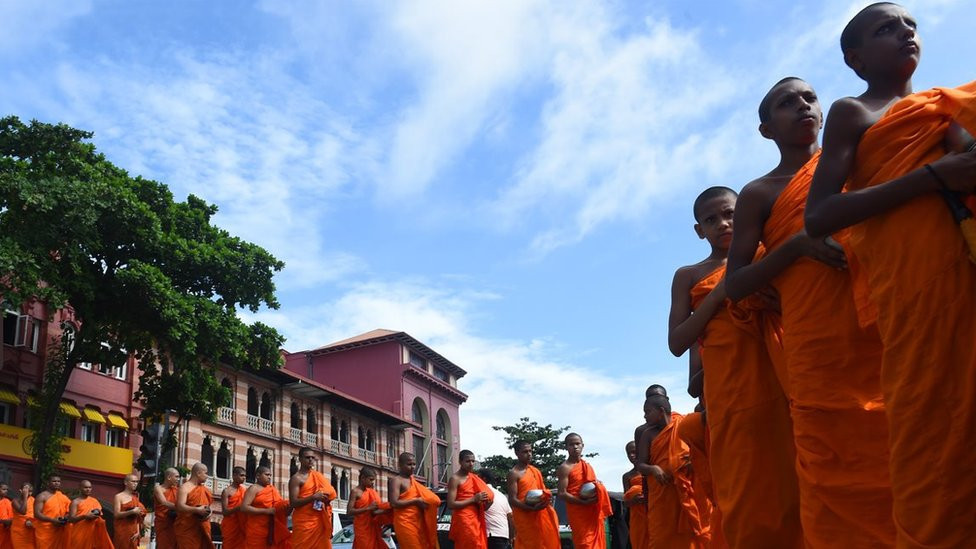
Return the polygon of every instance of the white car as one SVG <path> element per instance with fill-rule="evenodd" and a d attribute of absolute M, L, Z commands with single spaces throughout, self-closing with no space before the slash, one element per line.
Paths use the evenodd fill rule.
<path fill-rule="evenodd" d="M 335 534 L 332 540 L 333 549 L 351 549 L 354 538 L 353 525 L 348 525 Z M 383 540 L 389 549 L 398 549 L 393 537 L 393 531 L 391 527 L 387 526 L 383 528 Z"/>

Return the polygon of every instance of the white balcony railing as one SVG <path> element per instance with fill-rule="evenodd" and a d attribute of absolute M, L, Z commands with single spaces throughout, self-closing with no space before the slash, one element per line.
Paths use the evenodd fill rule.
<path fill-rule="evenodd" d="M 301 429 L 295 428 L 293 427 L 289 429 L 289 434 L 288 438 L 292 441 L 297 443 L 301 443 L 301 437 L 302 433 Z"/>
<path fill-rule="evenodd" d="M 235 424 L 235 411 L 233 408 L 225 407 L 219 407 L 217 411 L 217 417 L 219 422 L 230 424 L 232 425 Z"/>
<path fill-rule="evenodd" d="M 248 414 L 246 426 L 250 429 L 260 432 L 270 434 L 274 434 L 274 425 L 273 421 Z"/>
<path fill-rule="evenodd" d="M 347 507 L 347 500 L 339 498 L 334 500 L 330 502 L 334 510 L 340 511 L 342 512 L 346 511 Z"/>
<path fill-rule="evenodd" d="M 396 458 L 389 456 L 385 456 L 384 459 L 384 463 L 386 467 L 391 468 L 396 468 Z"/>
<path fill-rule="evenodd" d="M 371 451 L 366 449 L 360 448 L 358 451 L 360 459 L 370 463 L 375 463 L 376 459 L 376 455 L 375 451 Z"/>
<path fill-rule="evenodd" d="M 231 483 L 231 479 L 224 479 L 216 478 L 214 481 L 215 487 L 213 491 L 214 495 L 222 494 L 224 489 L 228 487 Z"/>
<path fill-rule="evenodd" d="M 318 435 L 315 433 L 311 433 L 307 432 L 304 434 L 306 443 L 310 446 L 314 448 L 318 448 Z"/>
<path fill-rule="evenodd" d="M 331 445 L 330 445 L 332 453 L 345 456 L 350 456 L 350 444 L 335 440 L 331 440 Z"/>

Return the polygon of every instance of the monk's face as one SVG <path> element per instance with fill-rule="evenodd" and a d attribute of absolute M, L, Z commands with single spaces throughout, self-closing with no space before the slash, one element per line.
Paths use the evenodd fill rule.
<path fill-rule="evenodd" d="M 33 490 L 33 486 L 29 483 L 24 483 L 21 488 L 21 493 L 26 497 L 28 497 L 32 495 Z"/>
<path fill-rule="evenodd" d="M 259 485 L 263 486 L 267 486 L 271 484 L 271 472 L 267 470 L 263 470 L 256 475 L 256 481 Z"/>
<path fill-rule="evenodd" d="M 724 193 L 703 202 L 698 211 L 699 217 L 695 229 L 700 238 L 708 241 L 711 246 L 716 248 L 727 249 L 731 243 L 733 231 L 733 218 L 736 201 L 736 197 L 729 193 Z"/>
<path fill-rule="evenodd" d="M 206 482 L 208 475 L 208 469 L 205 465 L 201 465 L 193 469 L 192 473 L 194 477 L 197 482 L 202 483 Z"/>
<path fill-rule="evenodd" d="M 232 478 L 233 482 L 237 484 L 241 484 L 245 482 L 246 478 L 246 471 L 234 471 Z"/>
<path fill-rule="evenodd" d="M 570 436 L 565 441 L 565 447 L 570 458 L 577 459 L 581 456 L 584 444 L 581 438 L 577 436 Z"/>
<path fill-rule="evenodd" d="M 816 94 L 812 87 L 803 80 L 793 79 L 776 86 L 767 95 L 769 102 L 769 120 L 760 124 L 760 133 L 765 137 L 781 145 L 806 146 L 816 142 L 823 123 L 822 109 Z"/>
<path fill-rule="evenodd" d="M 637 455 L 636 446 L 632 441 L 626 445 L 626 452 L 628 459 L 632 464 L 636 464 L 637 460 Z"/>
<path fill-rule="evenodd" d="M 179 475 L 178 471 L 168 471 L 165 476 L 165 482 L 170 486 L 174 486 L 178 484 L 179 480 Z"/>
<path fill-rule="evenodd" d="M 531 445 L 524 445 L 515 450 L 516 456 L 520 464 L 525 465 L 530 464 L 532 459 L 533 450 Z"/>
<path fill-rule="evenodd" d="M 650 401 L 646 401 L 644 407 L 644 418 L 648 425 L 661 425 L 665 420 L 665 413 L 664 409 Z"/>
<path fill-rule="evenodd" d="M 368 488 L 373 488 L 375 484 L 375 480 L 376 480 L 375 476 L 361 476 L 363 487 Z"/>
<path fill-rule="evenodd" d="M 460 468 L 467 473 L 469 473 L 473 471 L 476 463 L 476 459 L 474 455 L 468 454 L 464 454 L 466 455 L 460 459 Z"/>
<path fill-rule="evenodd" d="M 313 452 L 305 451 L 300 457 L 300 461 L 302 468 L 307 470 L 311 470 L 315 469 L 317 458 Z"/>
<path fill-rule="evenodd" d="M 138 487 L 139 481 L 139 477 L 135 475 L 128 475 L 125 479 L 124 484 L 125 488 L 130 491 L 135 491 Z"/>
<path fill-rule="evenodd" d="M 910 13 L 901 6 L 889 4 L 884 4 L 869 8 L 857 16 L 856 31 L 859 45 L 845 52 L 845 62 L 866 80 L 871 81 L 877 78 L 896 78 L 905 80 L 910 79 L 918 65 L 921 53 L 921 42 L 917 32 L 917 23 Z"/>
<path fill-rule="evenodd" d="M 7 496 L 9 489 L 7 484 L 0 484 L 0 498 L 4 498 L 7 497 Z"/>
<path fill-rule="evenodd" d="M 61 481 L 60 477 L 54 476 L 49 479 L 48 484 L 48 490 L 52 492 L 60 491 L 61 487 Z"/>
<path fill-rule="evenodd" d="M 82 481 L 79 486 L 82 496 L 87 497 L 91 496 L 92 490 L 92 484 L 88 481 Z"/>
<path fill-rule="evenodd" d="M 416 461 L 415 456 L 409 455 L 401 458 L 399 462 L 399 469 L 401 474 L 408 475 L 412 474 L 416 468 Z"/>

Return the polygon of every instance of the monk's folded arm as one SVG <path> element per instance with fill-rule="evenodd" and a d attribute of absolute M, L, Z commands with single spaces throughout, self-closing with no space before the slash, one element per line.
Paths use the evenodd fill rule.
<path fill-rule="evenodd" d="M 700 337 L 711 318 L 724 303 L 725 297 L 724 284 L 714 289 L 703 301 L 696 310 L 692 310 L 689 293 L 691 287 L 688 271 L 679 269 L 674 278 L 672 286 L 672 305 L 669 317 L 668 345 L 671 352 L 676 356 L 680 356 L 690 348 Z"/>

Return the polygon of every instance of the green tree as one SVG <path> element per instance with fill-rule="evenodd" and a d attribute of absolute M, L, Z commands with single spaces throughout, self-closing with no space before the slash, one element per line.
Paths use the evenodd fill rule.
<path fill-rule="evenodd" d="M 530 441 L 533 445 L 533 464 L 540 470 L 548 487 L 556 488 L 556 470 L 565 459 L 563 438 L 565 433 L 571 430 L 570 426 L 555 429 L 552 424 L 540 425 L 526 417 L 521 417 L 516 424 L 509 426 L 492 426 L 493 430 L 506 432 L 505 443 L 510 449 L 520 440 Z M 503 483 L 510 470 L 517 462 L 513 451 L 510 456 L 500 455 L 491 455 L 481 460 L 481 468 L 490 470 Z M 585 457 L 595 457 L 596 453 L 585 454 Z M 500 489 L 505 490 L 503 485 Z"/>
<path fill-rule="evenodd" d="M 130 175 L 110 162 L 89 141 L 93 134 L 61 124 L 23 123 L 16 117 L 0 118 L 0 287 L 6 300 L 16 304 L 39 298 L 53 309 L 69 307 L 79 324 L 54 343 L 40 396 L 34 448 L 36 464 L 35 486 L 58 460 L 52 438 L 60 400 L 78 362 L 121 363 L 129 353 L 138 359 L 141 372 L 137 398 L 144 402 L 146 418 L 172 409 L 177 418 L 193 417 L 212 422 L 217 407 L 228 402 L 230 395 L 217 381 L 212 366 L 221 363 L 237 368 L 280 367 L 283 338 L 275 329 L 260 323 L 247 324 L 238 317 L 239 310 L 257 311 L 261 306 L 278 308 L 272 276 L 284 266 L 262 247 L 243 241 L 210 223 L 217 208 L 192 195 L 178 203 L 164 184 Z"/>

